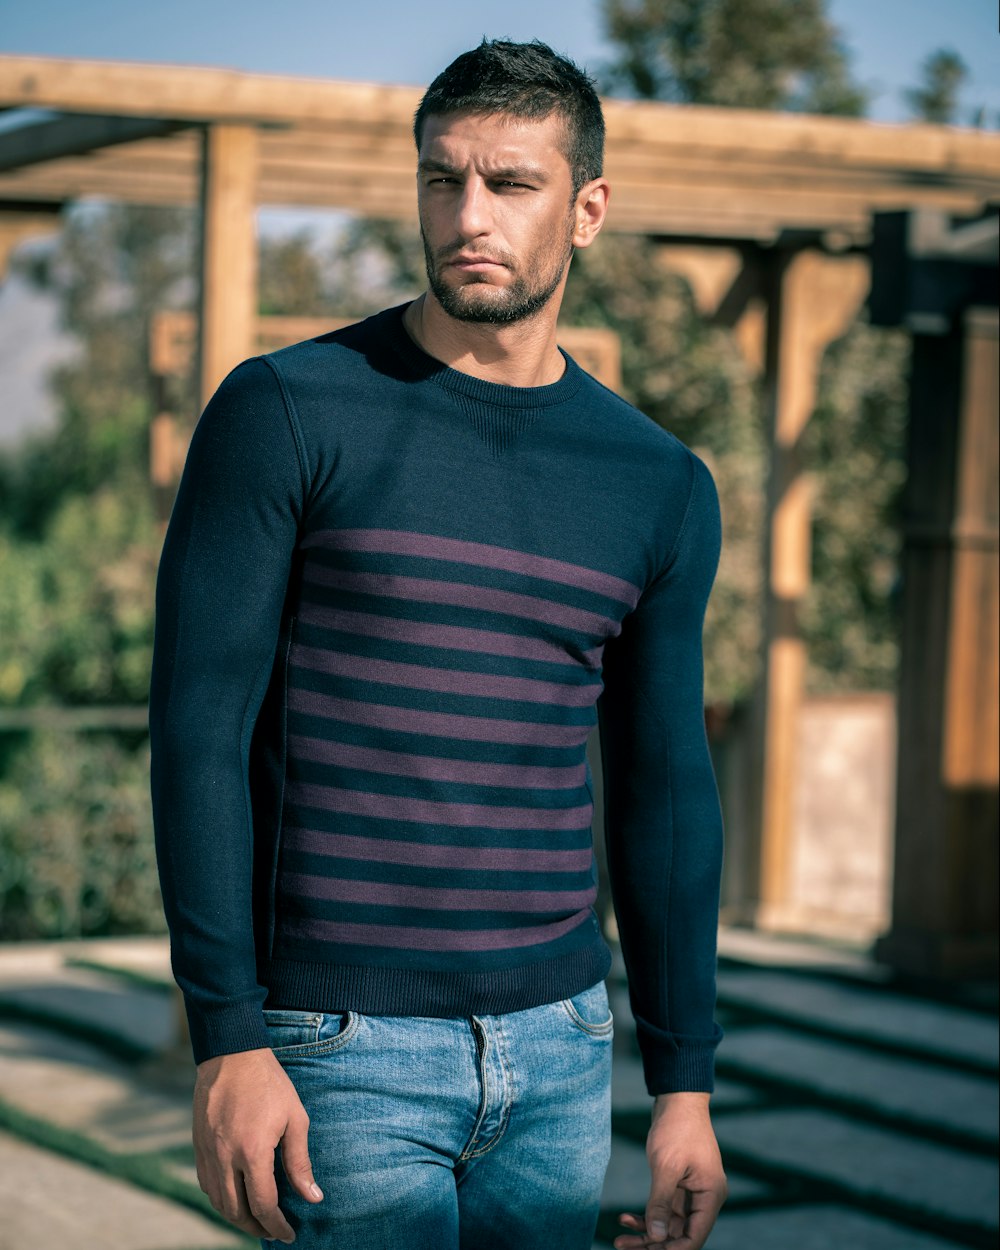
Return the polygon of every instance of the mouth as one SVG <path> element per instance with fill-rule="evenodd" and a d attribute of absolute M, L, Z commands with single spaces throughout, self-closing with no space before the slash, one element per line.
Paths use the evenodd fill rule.
<path fill-rule="evenodd" d="M 483 273 L 506 268 L 501 262 L 480 256 L 459 256 L 446 263 L 451 267 L 456 268 L 461 272 L 474 273 Z"/>

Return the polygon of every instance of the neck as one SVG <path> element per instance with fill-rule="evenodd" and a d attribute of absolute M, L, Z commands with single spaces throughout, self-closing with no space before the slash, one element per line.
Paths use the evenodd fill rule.
<path fill-rule="evenodd" d="M 408 306 L 404 313 L 404 324 L 411 337 L 426 353 L 452 368 L 483 380 L 511 386 L 525 387 L 547 385 L 558 381 L 565 369 L 565 362 L 557 347 L 556 324 L 560 300 L 556 296 L 535 316 L 505 326 L 461 321 L 447 314 L 431 292 L 426 292 Z"/>

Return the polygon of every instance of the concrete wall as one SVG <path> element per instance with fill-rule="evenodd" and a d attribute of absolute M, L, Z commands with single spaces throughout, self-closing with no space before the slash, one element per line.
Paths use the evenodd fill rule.
<path fill-rule="evenodd" d="M 892 878 L 896 753 L 896 700 L 890 692 L 807 697 L 799 718 L 788 897 L 779 909 L 771 909 L 771 928 L 869 943 L 889 925 Z M 753 844 L 745 814 L 749 762 L 749 718 L 738 713 L 713 733 L 713 751 L 726 822 L 726 859 L 723 887 L 723 918 L 737 923 L 751 921 L 757 896 L 759 849 Z"/>

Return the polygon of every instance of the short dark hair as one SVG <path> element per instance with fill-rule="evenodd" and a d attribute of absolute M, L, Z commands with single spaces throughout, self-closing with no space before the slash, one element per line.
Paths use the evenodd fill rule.
<path fill-rule="evenodd" d="M 505 113 L 519 118 L 540 120 L 558 110 L 567 122 L 566 156 L 571 168 L 574 197 L 585 183 L 603 174 L 605 124 L 601 104 L 592 79 L 572 61 L 554 52 L 548 45 L 536 39 L 526 43 L 483 39 L 479 46 L 459 56 L 435 78 L 423 96 L 414 118 L 414 135 L 418 153 L 427 116 L 461 112 L 484 114 Z"/>

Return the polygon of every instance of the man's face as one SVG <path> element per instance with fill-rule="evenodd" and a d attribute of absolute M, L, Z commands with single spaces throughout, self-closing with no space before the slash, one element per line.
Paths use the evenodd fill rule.
<path fill-rule="evenodd" d="M 418 168 L 418 198 L 421 229 L 430 289 L 448 315 L 466 321 L 507 325 L 538 313 L 561 286 L 572 251 L 575 224 L 571 170 L 563 149 L 566 121 L 556 112 L 541 120 L 524 120 L 507 116 L 460 113 L 428 117 L 422 137 Z"/>

